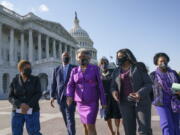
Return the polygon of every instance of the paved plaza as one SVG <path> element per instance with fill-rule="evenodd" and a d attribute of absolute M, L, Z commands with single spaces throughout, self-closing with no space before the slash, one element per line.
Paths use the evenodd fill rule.
<path fill-rule="evenodd" d="M 66 130 L 62 117 L 61 113 L 59 113 L 57 104 L 56 107 L 54 109 L 50 107 L 49 102 L 50 101 L 45 100 L 41 100 L 40 104 L 41 108 L 41 131 L 43 134 L 44 135 L 67 135 Z M 11 110 L 11 106 L 7 100 L 1 100 L 0 103 L 0 135 L 11 135 L 10 120 Z M 108 129 L 106 124 L 98 115 L 97 122 L 97 129 L 98 135 L 109 135 Z M 159 126 L 159 118 L 156 114 L 154 110 L 152 110 L 152 124 L 154 135 L 161 135 L 160 129 Z M 82 126 L 80 122 L 79 116 L 76 112 L 76 123 L 77 135 L 83 135 Z M 124 135 L 123 128 L 121 125 L 121 135 Z M 24 130 L 24 135 L 27 135 L 26 130 Z"/>

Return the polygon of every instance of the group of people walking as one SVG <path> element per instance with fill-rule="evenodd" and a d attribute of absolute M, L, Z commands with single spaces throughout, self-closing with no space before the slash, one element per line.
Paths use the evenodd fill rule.
<path fill-rule="evenodd" d="M 120 126 L 122 122 L 124 127 L 125 135 L 136 135 L 137 131 L 141 135 L 152 135 L 151 120 L 151 105 L 154 105 L 160 117 L 160 124 L 163 135 L 180 135 L 179 120 L 180 122 L 180 106 L 179 102 L 173 102 L 174 101 L 180 101 L 180 92 L 173 93 L 171 88 L 173 83 L 180 83 L 180 78 L 177 73 L 168 66 L 170 59 L 166 53 L 157 53 L 154 57 L 154 63 L 157 67 L 157 69 L 149 75 L 146 67 L 144 63 L 138 62 L 132 52 L 128 49 L 122 49 L 116 52 L 116 57 L 117 69 L 109 69 L 109 61 L 104 57 L 100 59 L 98 66 L 96 65 L 90 64 L 91 54 L 89 50 L 85 49 L 79 49 L 76 54 L 76 59 L 79 65 L 75 66 L 70 63 L 70 55 L 66 52 L 63 53 L 61 58 L 62 64 L 54 69 L 52 85 L 50 93 L 50 105 L 55 108 L 54 103 L 56 99 L 63 117 L 67 130 L 68 135 L 76 135 L 75 115 L 75 111 L 78 111 L 84 131 L 84 135 L 97 135 L 96 126 L 95 126 L 99 108 L 99 100 L 101 105 L 101 114 L 109 127 L 110 135 L 120 135 Z M 28 61 L 21 60 L 18 65 L 19 74 L 14 78 L 10 86 L 9 101 L 13 105 L 12 120 L 12 135 L 23 135 L 23 126 L 25 122 L 29 135 L 41 135 L 40 130 L 40 124 L 39 119 L 40 115 L 39 110 L 39 101 L 42 95 L 41 90 L 40 82 L 38 77 L 31 75 L 32 70 L 31 65 Z M 172 102 L 175 103 L 176 107 L 172 108 Z M 115 128 L 112 126 L 114 121 Z"/>

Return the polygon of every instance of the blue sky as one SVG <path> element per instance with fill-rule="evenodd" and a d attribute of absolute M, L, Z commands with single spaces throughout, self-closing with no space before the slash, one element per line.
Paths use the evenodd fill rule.
<path fill-rule="evenodd" d="M 180 0 L 0 0 L 0 2 L 16 11 L 17 12 L 23 15 L 31 11 L 42 18 L 61 23 L 68 31 L 73 27 L 74 12 L 77 11 L 80 22 L 81 27 L 85 29 L 89 34 L 91 38 L 94 42 L 94 46 L 98 51 L 98 58 L 105 56 L 108 58 L 111 56 L 115 57 L 115 52 L 120 49 L 125 48 L 131 49 L 139 61 L 143 61 L 152 71 L 155 67 L 152 60 L 155 53 L 160 52 L 165 52 L 169 55 L 171 59 L 170 66 L 174 69 L 180 71 Z"/>

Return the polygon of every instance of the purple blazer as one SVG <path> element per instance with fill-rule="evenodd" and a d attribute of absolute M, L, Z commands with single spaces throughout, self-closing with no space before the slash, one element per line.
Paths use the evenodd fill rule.
<path fill-rule="evenodd" d="M 102 83 L 102 81 L 100 77 L 100 71 L 98 66 L 89 64 L 87 67 L 86 71 L 83 73 L 80 67 L 81 66 L 76 67 L 72 69 L 70 78 L 67 86 L 67 90 L 66 94 L 74 99 L 74 101 L 79 102 L 89 103 L 98 102 L 99 98 L 101 100 L 101 104 L 104 105 L 106 105 L 106 101 L 105 97 L 104 90 Z"/>

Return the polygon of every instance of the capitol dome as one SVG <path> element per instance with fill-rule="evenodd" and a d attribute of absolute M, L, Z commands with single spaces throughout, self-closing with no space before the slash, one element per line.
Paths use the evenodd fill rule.
<path fill-rule="evenodd" d="M 70 34 L 74 37 L 80 37 L 89 38 L 89 37 L 88 33 L 79 26 L 79 23 L 75 22 L 79 20 L 77 20 L 76 19 L 74 23 L 77 24 L 70 30 Z"/>
<path fill-rule="evenodd" d="M 70 31 L 70 34 L 75 37 L 82 37 L 89 38 L 91 40 L 88 34 L 85 30 L 81 28 L 79 24 L 79 20 L 77 16 L 77 13 L 75 12 L 74 26 L 73 27 Z"/>
<path fill-rule="evenodd" d="M 92 61 L 97 61 L 97 51 L 93 46 L 93 42 L 90 37 L 88 33 L 82 28 L 81 27 L 79 24 L 79 20 L 77 16 L 77 14 L 75 11 L 75 16 L 73 28 L 71 29 L 69 33 L 70 33 L 73 38 L 74 36 L 74 38 L 78 43 L 79 48 L 85 48 L 90 50 L 92 55 Z"/>

